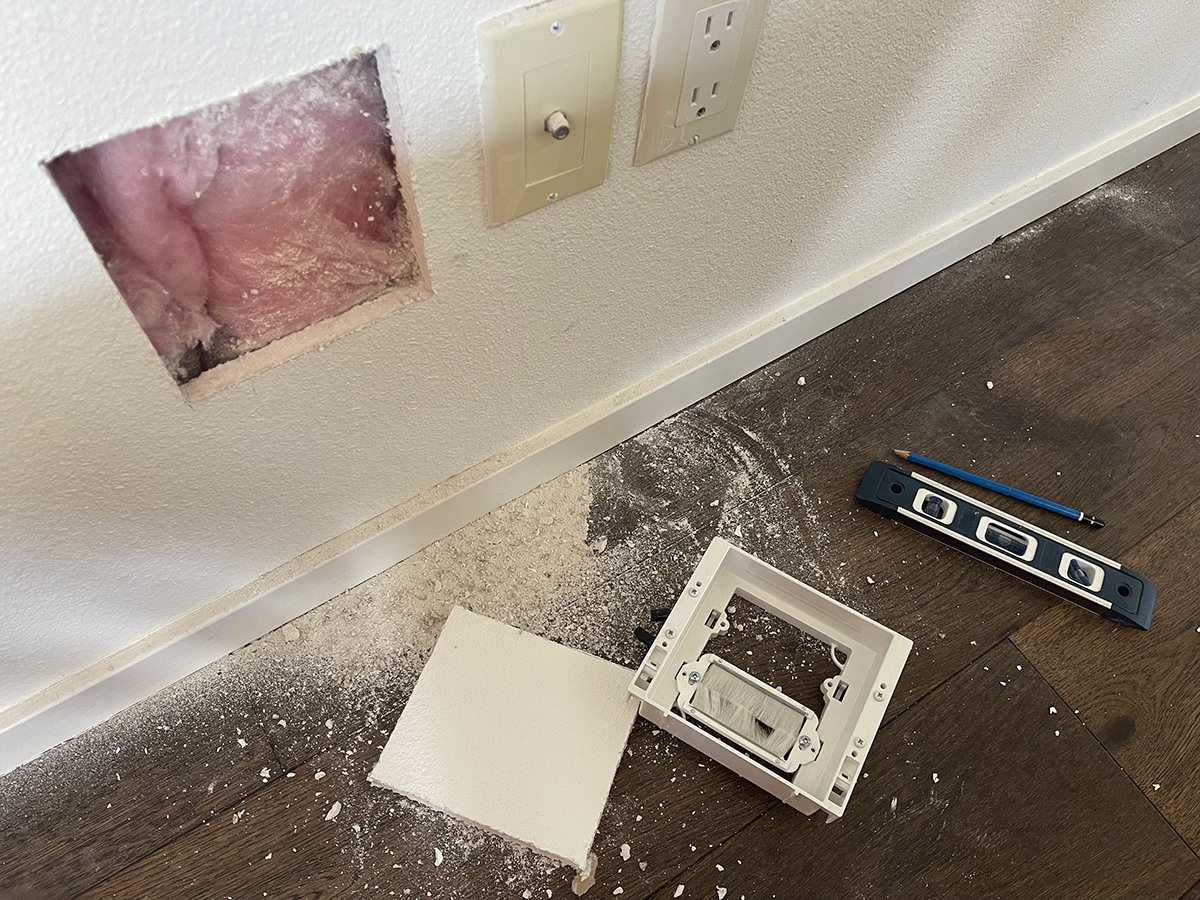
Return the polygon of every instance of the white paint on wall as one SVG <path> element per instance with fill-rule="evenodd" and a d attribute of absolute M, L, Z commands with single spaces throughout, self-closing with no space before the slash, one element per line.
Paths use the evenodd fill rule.
<path fill-rule="evenodd" d="M 419 5 L 405 0 L 365 0 L 351 6 L 306 1 L 287 7 L 251 0 L 161 4 L 100 0 L 89 5 L 13 0 L 1 7 L 0 194 L 6 199 L 0 314 L 0 710 L 256 578 L 260 574 L 996 197 L 1200 92 L 1193 36 L 1200 31 L 1200 7 L 1180 0 L 989 4 L 956 0 L 775 2 L 768 12 L 740 122 L 732 135 L 642 168 L 630 167 L 653 21 L 652 3 L 629 0 L 608 181 L 604 186 L 495 230 L 484 228 L 474 23 L 508 6 L 501 0 Z M 435 296 L 194 405 L 185 404 L 38 162 L 381 42 L 391 46 Z"/>

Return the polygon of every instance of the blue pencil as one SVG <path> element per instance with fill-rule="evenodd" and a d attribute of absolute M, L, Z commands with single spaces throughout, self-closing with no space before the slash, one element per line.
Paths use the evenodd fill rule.
<path fill-rule="evenodd" d="M 909 461 L 958 478 L 1000 494 L 1013 498 L 1097 528 L 1104 527 L 1105 523 L 1102 519 L 1064 505 L 977 475 L 906 450 L 893 450 L 900 457 Z"/>

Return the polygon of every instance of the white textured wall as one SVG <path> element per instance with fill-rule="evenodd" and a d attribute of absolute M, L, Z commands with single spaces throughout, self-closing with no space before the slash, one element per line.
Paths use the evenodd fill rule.
<path fill-rule="evenodd" d="M 766 21 L 741 121 L 734 135 L 636 170 L 630 166 L 653 19 L 651 0 L 629 0 L 609 179 L 604 186 L 495 230 L 483 229 L 474 22 L 509 5 L 505 0 L 323 2 L 102 0 L 85 3 L 9 0 L 0 7 L 0 196 L 5 200 L 0 259 L 0 709 L 52 682 L 794 298 L 1200 91 L 1200 5 L 1188 0 L 897 0 L 774 0 Z M 38 161 L 378 43 L 392 47 L 436 297 L 188 408 L 118 295 Z"/>

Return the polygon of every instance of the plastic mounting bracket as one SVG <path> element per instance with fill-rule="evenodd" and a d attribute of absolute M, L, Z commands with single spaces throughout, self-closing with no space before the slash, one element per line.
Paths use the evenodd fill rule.
<path fill-rule="evenodd" d="M 841 817 L 913 645 L 907 638 L 784 573 L 718 537 L 710 545 L 639 666 L 629 690 L 638 699 L 640 715 L 805 814 L 825 811 L 828 821 Z M 699 662 L 711 637 L 728 631 L 727 606 L 736 595 L 827 643 L 841 675 L 824 681 L 821 687 L 825 702 L 819 717 L 820 748 L 814 758 L 790 774 L 765 764 L 737 744 L 699 726 L 681 712 L 679 673 Z"/>

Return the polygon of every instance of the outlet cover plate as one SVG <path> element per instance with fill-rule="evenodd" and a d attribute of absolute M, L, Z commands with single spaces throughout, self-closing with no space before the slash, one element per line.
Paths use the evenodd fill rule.
<path fill-rule="evenodd" d="M 554 0 L 500 14 L 478 24 L 479 56 L 483 77 L 481 96 L 484 139 L 486 214 L 488 226 L 496 226 L 604 182 L 606 172 L 621 46 L 622 0 Z M 548 115 L 560 110 L 569 122 L 569 135 L 557 140 L 544 127 Z"/>
<path fill-rule="evenodd" d="M 641 115 L 634 165 L 639 167 L 671 152 L 697 146 L 734 128 L 749 77 L 758 38 L 768 0 L 659 0 L 649 73 Z M 705 103 L 705 93 L 718 101 Z M 715 41 L 720 47 L 709 52 Z"/>

